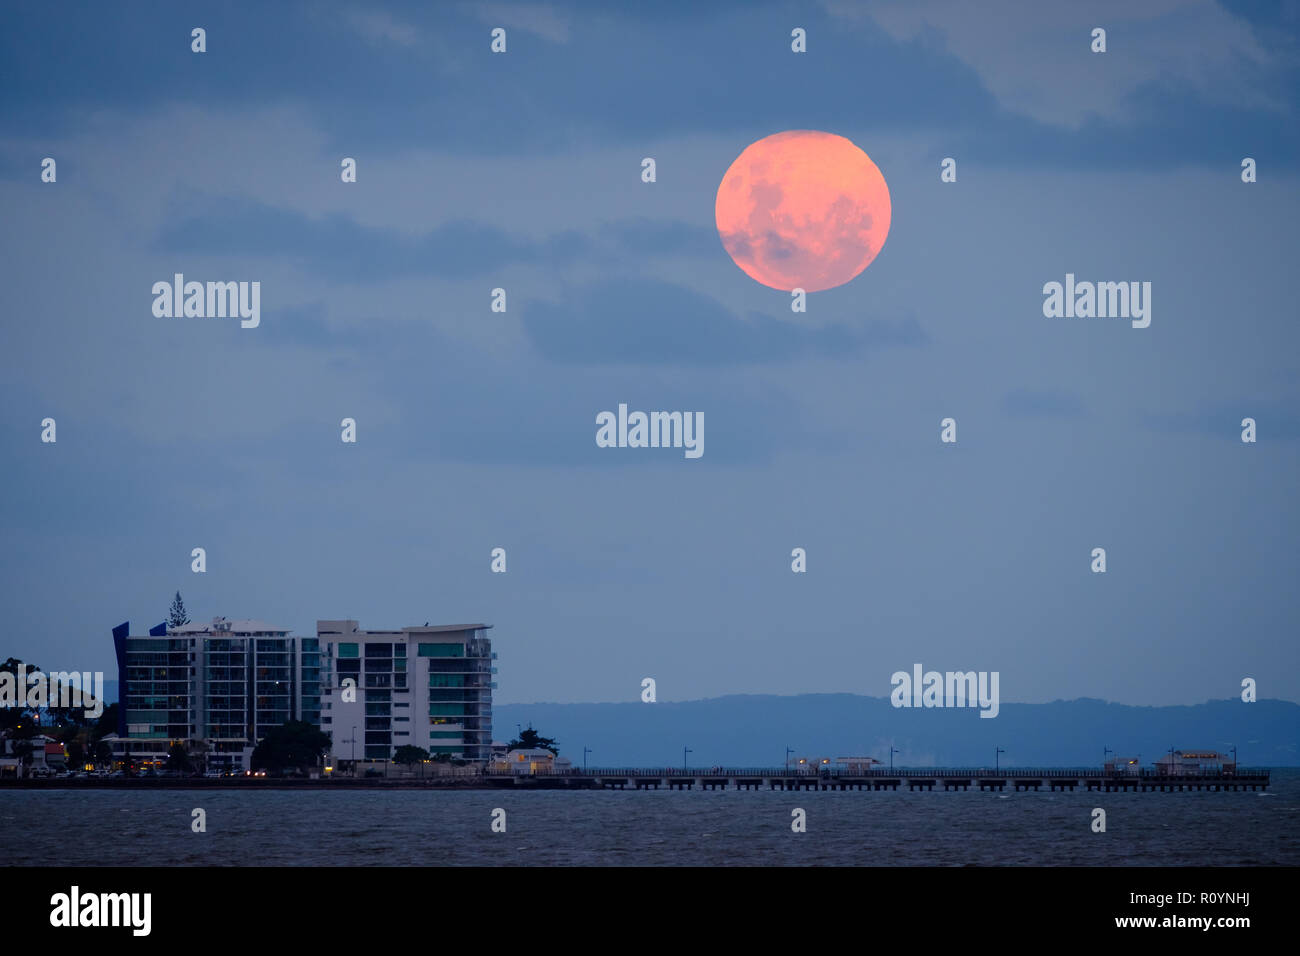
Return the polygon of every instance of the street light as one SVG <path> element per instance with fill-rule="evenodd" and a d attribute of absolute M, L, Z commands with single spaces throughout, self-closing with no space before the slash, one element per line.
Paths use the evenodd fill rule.
<path fill-rule="evenodd" d="M 587 754 L 593 752 L 589 747 L 584 746 L 583 750 L 584 766 L 583 771 L 585 775 L 587 772 Z"/>
<path fill-rule="evenodd" d="M 683 759 L 684 763 L 683 770 L 684 768 L 684 773 L 688 771 L 687 759 L 686 755 L 691 752 L 694 752 L 690 748 L 684 747 L 684 755 Z"/>
<path fill-rule="evenodd" d="M 995 773 L 1000 772 L 1000 767 L 999 760 L 1000 754 L 1007 752 L 1003 749 L 998 746 L 995 750 Z"/>
<path fill-rule="evenodd" d="M 786 753 L 785 758 L 785 773 L 787 777 L 789 773 L 789 755 L 795 751 L 787 746 L 785 749 Z"/>
<path fill-rule="evenodd" d="M 890 771 L 892 775 L 893 769 L 893 756 L 897 753 L 901 753 L 901 750 L 895 749 L 891 744 L 890 751 Z"/>

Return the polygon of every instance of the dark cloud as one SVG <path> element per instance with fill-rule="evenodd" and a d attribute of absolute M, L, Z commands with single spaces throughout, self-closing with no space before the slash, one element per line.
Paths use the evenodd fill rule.
<path fill-rule="evenodd" d="M 495 227 L 468 221 L 450 222 L 415 238 L 394 230 L 362 226 L 343 214 L 331 214 L 319 219 L 247 199 L 210 197 L 185 204 L 194 212 L 164 229 L 153 239 L 153 250 L 169 254 L 204 254 L 262 256 L 295 260 L 307 269 L 340 281 L 363 282 L 412 275 L 425 275 L 450 278 L 481 275 L 514 263 L 561 263 L 582 256 L 593 247 L 591 239 L 575 231 L 560 232 L 539 243 L 513 236 Z"/>
<path fill-rule="evenodd" d="M 559 302 L 531 302 L 524 305 L 524 327 L 539 354 L 556 363 L 584 365 L 609 364 L 634 365 L 726 366 L 778 363 L 801 359 L 854 356 L 876 347 L 919 347 L 929 341 L 916 319 L 865 320 L 856 325 L 841 324 L 809 328 L 754 312 L 742 319 L 716 301 L 693 290 L 659 280 L 629 278 L 612 280 L 567 292 Z"/>
<path fill-rule="evenodd" d="M 168 254 L 249 255 L 292 260 L 308 270 L 338 281 L 363 282 L 418 275 L 452 278 L 483 275 L 513 264 L 561 265 L 575 261 L 598 262 L 613 270 L 626 263 L 629 257 L 680 256 L 698 260 L 713 256 L 722 264 L 727 260 L 715 228 L 682 221 L 634 218 L 604 222 L 591 233 L 574 230 L 559 231 L 537 240 L 512 235 L 494 226 L 464 220 L 447 223 L 420 235 L 361 225 L 343 214 L 331 214 L 319 219 L 252 200 L 235 197 L 191 196 L 176 204 L 185 210 L 151 240 L 152 251 Z"/>
<path fill-rule="evenodd" d="M 470 10 L 450 4 L 384 5 L 414 39 L 410 44 L 373 43 L 349 20 L 347 8 L 303 3 L 223 5 L 204 10 L 209 52 L 197 56 L 188 49 L 192 15 L 183 8 L 162 7 L 146 17 L 125 17 L 111 5 L 69 4 L 50 10 L 11 4 L 0 15 L 0 58 L 7 66 L 0 102 L 9 129 L 21 137 L 68 136 L 83 128 L 87 113 L 108 108 L 136 114 L 187 101 L 218 109 L 263 107 L 268 95 L 300 105 L 305 118 L 325 131 L 332 149 L 363 142 L 371 150 L 415 146 L 502 155 L 571 149 L 580 141 L 635 142 L 694 133 L 734 133 L 741 142 L 784 128 L 843 129 L 848 121 L 872 134 L 943 129 L 939 155 L 963 155 L 985 163 L 1051 162 L 1064 167 L 1142 167 L 1215 161 L 1226 143 L 1246 143 L 1278 168 L 1300 164 L 1300 126 L 1268 111 L 1209 106 L 1199 90 L 1170 90 L 1154 84 L 1130 97 L 1130 121 L 1096 120 L 1075 131 L 1045 125 L 1005 111 L 973 71 L 932 41 L 896 42 L 864 17 L 848 25 L 817 8 L 757 2 L 653 6 L 653 16 L 631 4 L 557 4 L 569 23 L 569 40 L 561 44 L 515 29 L 505 56 L 488 52 L 488 26 Z M 1260 80 L 1275 97 L 1287 98 L 1296 85 L 1293 57 L 1278 55 L 1275 70 Z M 789 53 L 790 18 L 795 11 L 812 44 L 806 56 Z M 1268 30 L 1294 46 L 1294 24 L 1277 21 Z"/>

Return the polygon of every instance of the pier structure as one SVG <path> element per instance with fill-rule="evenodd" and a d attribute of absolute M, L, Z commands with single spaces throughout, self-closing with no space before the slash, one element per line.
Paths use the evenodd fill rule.
<path fill-rule="evenodd" d="M 1065 769 L 1047 768 L 870 769 L 846 772 L 835 769 L 803 773 L 777 768 L 592 768 L 587 771 L 529 774 L 484 774 L 483 780 L 499 787 L 585 788 L 615 790 L 664 790 L 899 791 L 943 791 L 1084 792 L 1265 791 L 1270 783 L 1270 770 L 1243 768 L 1235 772 L 1175 775 L 1153 771 L 1115 774 L 1096 768 Z"/>

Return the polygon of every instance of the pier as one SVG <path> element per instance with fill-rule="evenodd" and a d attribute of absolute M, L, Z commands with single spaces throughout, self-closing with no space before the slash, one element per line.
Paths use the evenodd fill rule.
<path fill-rule="evenodd" d="M 404 774 L 381 777 L 338 775 L 329 777 L 127 778 L 0 778 L 0 790 L 15 789 L 217 790 L 222 789 L 267 790 L 350 789 L 386 790 L 407 789 L 482 790 L 508 789 L 638 791 L 642 790 L 691 791 L 760 790 L 778 791 L 1029 792 L 1169 793 L 1191 791 L 1214 792 L 1264 791 L 1270 784 L 1270 770 L 1242 768 L 1235 773 L 1167 774 L 1152 770 L 1128 774 L 1111 774 L 1096 768 L 1069 769 L 991 768 L 863 770 L 849 772 L 841 768 L 829 768 L 827 772 L 800 772 L 778 768 L 592 768 L 586 771 L 515 773 L 472 772 L 426 777 Z"/>
<path fill-rule="evenodd" d="M 483 783 L 498 787 L 583 788 L 613 790 L 683 790 L 878 791 L 940 791 L 1087 792 L 1266 791 L 1271 778 L 1269 769 L 1244 768 L 1234 773 L 1210 773 L 1174 775 L 1154 771 L 1120 774 L 1107 773 L 1099 768 L 1062 769 L 1006 768 L 863 770 L 846 772 L 839 768 L 803 773 L 776 768 L 716 768 L 708 770 L 675 768 L 596 768 L 565 773 L 482 774 Z"/>

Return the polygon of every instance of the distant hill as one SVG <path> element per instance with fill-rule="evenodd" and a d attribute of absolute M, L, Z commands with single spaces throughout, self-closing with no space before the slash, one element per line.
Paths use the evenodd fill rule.
<path fill-rule="evenodd" d="M 1300 704 L 1268 699 L 1249 704 L 1233 699 L 1188 706 L 1140 707 L 1087 699 L 1036 704 L 1003 703 L 997 718 L 979 718 L 977 709 L 894 708 L 888 699 L 845 694 L 791 695 L 740 695 L 685 702 L 497 705 L 494 709 L 494 738 L 505 743 L 515 735 L 517 722 L 558 740 L 561 752 L 581 766 L 583 746 L 592 748 L 591 766 L 681 766 L 686 745 L 691 766 L 776 766 L 782 764 L 787 746 L 806 756 L 872 756 L 888 764 L 891 744 L 902 752 L 894 756 L 895 766 L 992 766 L 999 746 L 1002 766 L 1100 766 L 1105 746 L 1124 756 L 1140 756 L 1144 767 L 1169 750 L 1206 748 L 1227 751 L 1235 743 L 1243 766 L 1300 766 Z"/>
<path fill-rule="evenodd" d="M 887 699 L 845 694 L 802 695 L 739 695 L 684 702 L 580 704 L 541 703 L 494 706 L 494 738 L 505 743 L 515 735 L 517 722 L 560 740 L 560 751 L 580 766 L 583 746 L 593 748 L 589 760 L 592 766 L 637 765 L 656 767 L 681 765 L 683 746 L 691 747 L 691 765 L 780 766 L 786 745 L 807 756 L 873 756 L 888 764 L 890 745 L 898 748 L 895 765 L 934 766 L 982 766 L 993 763 L 995 747 L 1003 747 L 1003 764 L 1054 766 L 1099 766 L 1106 747 L 1149 764 L 1170 749 L 1210 748 L 1225 751 L 1236 744 L 1242 764 L 1256 766 L 1300 766 L 1300 704 L 1270 699 L 1246 705 L 1235 698 L 1187 706 L 1141 707 L 1084 698 L 1040 704 L 1003 703 L 997 718 L 981 719 L 976 709 L 895 709 Z M 117 701 L 117 681 L 105 681 L 106 701 Z"/>

